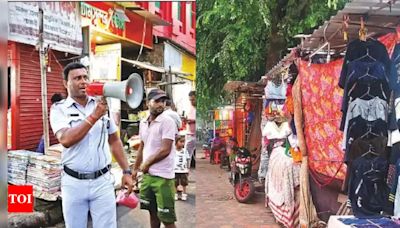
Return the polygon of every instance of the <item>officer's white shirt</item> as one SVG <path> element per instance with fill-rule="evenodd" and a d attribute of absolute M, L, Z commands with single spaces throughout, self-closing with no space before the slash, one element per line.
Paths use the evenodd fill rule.
<path fill-rule="evenodd" d="M 116 132 L 117 128 L 113 119 L 105 115 L 97 121 L 82 140 L 68 148 L 64 148 L 62 155 L 62 164 L 67 166 L 71 169 L 80 172 L 93 172 L 101 169 L 111 163 L 111 155 L 108 142 L 108 135 Z M 95 97 L 90 97 L 85 107 L 82 106 L 69 96 L 64 100 L 53 104 L 50 110 L 50 124 L 55 135 L 60 130 L 64 128 L 71 128 L 79 124 L 92 113 L 96 105 Z"/>

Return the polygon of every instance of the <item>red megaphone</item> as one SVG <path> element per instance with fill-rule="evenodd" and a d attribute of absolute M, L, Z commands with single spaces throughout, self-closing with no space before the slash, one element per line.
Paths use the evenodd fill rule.
<path fill-rule="evenodd" d="M 127 103 L 130 107 L 134 109 L 138 107 L 141 103 L 143 99 L 143 82 L 139 74 L 135 73 L 132 73 L 127 80 L 120 82 L 106 82 L 104 83 L 100 82 L 96 82 L 90 83 L 86 89 L 86 93 L 90 96 L 98 96 L 111 97 L 119 99 Z"/>

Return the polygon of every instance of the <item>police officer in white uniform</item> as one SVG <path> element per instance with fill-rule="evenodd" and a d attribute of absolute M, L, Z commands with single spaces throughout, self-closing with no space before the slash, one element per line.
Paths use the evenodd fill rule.
<path fill-rule="evenodd" d="M 116 206 L 113 177 L 110 173 L 111 151 L 119 165 L 123 169 L 122 186 L 128 187 L 128 192 L 132 192 L 132 178 L 128 163 L 124 155 L 122 143 L 117 134 L 117 128 L 113 120 L 106 115 L 108 108 L 105 98 L 99 101 L 87 95 L 85 89 L 89 82 L 86 66 L 79 63 L 70 63 L 63 70 L 63 83 L 68 92 L 68 98 L 52 105 L 50 113 L 50 124 L 57 138 L 64 148 L 62 156 L 63 173 L 61 187 L 63 212 L 66 228 L 86 228 L 89 210 L 93 221 L 93 227 L 116 228 Z"/>

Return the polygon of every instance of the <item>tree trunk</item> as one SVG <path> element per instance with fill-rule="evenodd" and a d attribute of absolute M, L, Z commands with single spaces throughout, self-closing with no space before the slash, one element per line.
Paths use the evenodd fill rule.
<path fill-rule="evenodd" d="M 288 0 L 281 0 L 271 9 L 270 7 L 270 13 L 272 13 L 271 18 L 271 31 L 269 40 L 267 42 L 268 46 L 267 50 L 266 63 L 266 73 L 281 60 L 281 53 L 285 50 L 286 46 L 286 41 L 282 34 L 279 30 L 280 30 L 278 25 L 281 20 L 285 17 L 286 11 L 285 9 L 288 3 Z"/>
<path fill-rule="evenodd" d="M 286 42 L 283 36 L 278 33 L 277 28 L 276 30 L 271 32 L 268 49 L 267 48 L 266 67 L 266 73 L 270 70 L 280 61 L 282 57 L 281 55 L 285 49 L 286 45 Z"/>

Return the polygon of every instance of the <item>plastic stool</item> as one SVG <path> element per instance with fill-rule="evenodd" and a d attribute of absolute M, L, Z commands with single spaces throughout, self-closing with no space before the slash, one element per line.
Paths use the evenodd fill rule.
<path fill-rule="evenodd" d="M 216 150 L 214 153 L 214 163 L 216 164 L 220 164 L 221 162 L 221 151 L 220 150 Z"/>
<path fill-rule="evenodd" d="M 204 150 L 205 158 L 208 159 L 209 159 L 210 155 L 210 150 L 206 149 Z"/>

